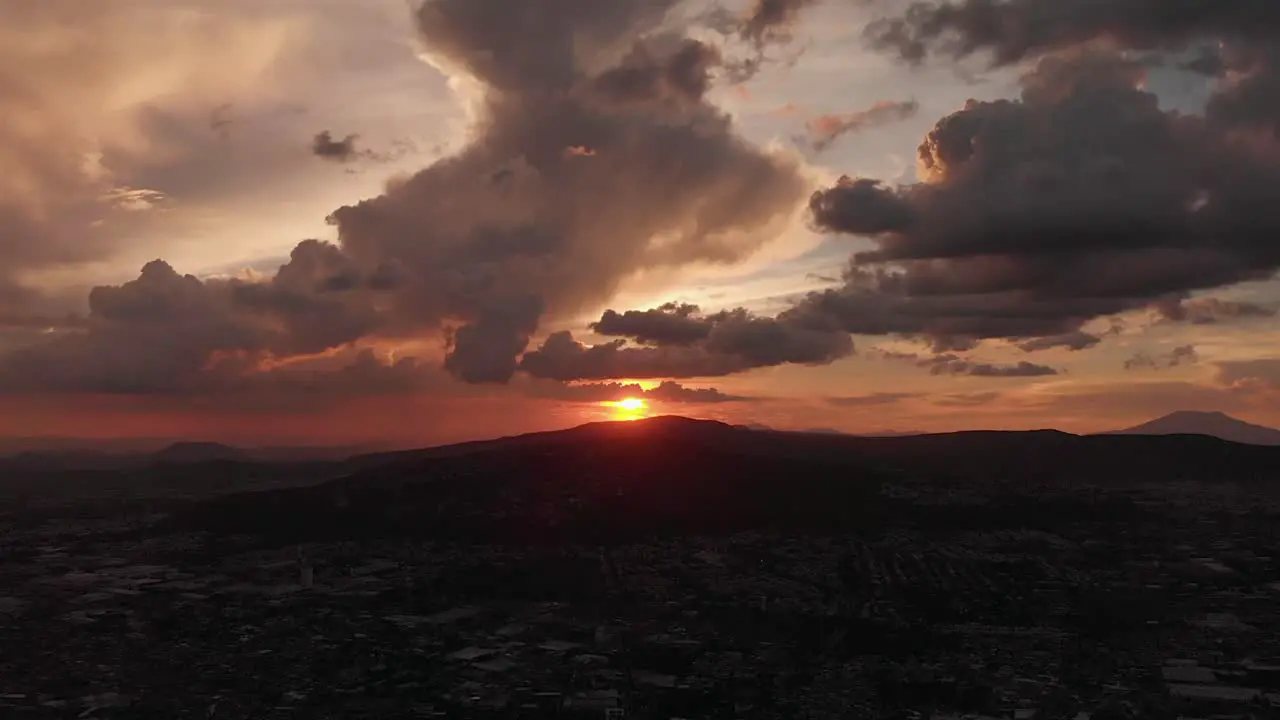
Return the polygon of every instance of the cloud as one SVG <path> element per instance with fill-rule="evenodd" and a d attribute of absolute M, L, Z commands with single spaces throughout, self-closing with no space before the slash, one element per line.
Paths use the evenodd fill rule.
<path fill-rule="evenodd" d="M 737 14 L 718 4 L 703 14 L 700 19 L 702 25 L 728 39 L 734 39 L 746 43 L 750 51 L 747 56 L 727 60 L 723 67 L 725 79 L 739 86 L 753 78 L 768 64 L 779 61 L 793 65 L 803 50 L 795 51 L 780 58 L 770 57 L 769 50 L 792 42 L 794 27 L 803 10 L 816 4 L 818 0 L 755 0 L 744 13 Z"/>
<path fill-rule="evenodd" d="M 590 325 L 590 329 L 602 336 L 629 337 L 643 344 L 689 345 L 707 339 L 715 321 L 702 315 L 697 305 L 673 302 L 648 310 L 630 310 L 620 313 L 613 310 L 606 310 L 600 320 Z"/>
<path fill-rule="evenodd" d="M 1013 364 L 996 364 L 976 361 L 951 353 L 923 356 L 918 354 L 874 349 L 873 354 L 885 359 L 911 363 L 918 367 L 928 369 L 931 375 L 962 375 L 978 377 L 1004 378 L 1023 377 L 1041 377 L 1057 375 L 1062 371 L 1052 367 L 1023 361 Z"/>
<path fill-rule="evenodd" d="M 351 134 L 341 139 L 335 139 L 329 131 L 322 131 L 313 138 L 312 147 L 312 153 L 322 159 L 339 162 L 348 162 L 357 158 L 359 153 L 356 147 L 357 135 Z"/>
<path fill-rule="evenodd" d="M 928 339 L 938 345 L 1002 337 L 1040 348 L 1051 338 L 1072 338 L 1082 344 L 1081 327 L 1091 320 L 1141 308 L 1193 292 L 1271 277 L 1280 266 L 1280 250 L 1272 240 L 1280 225 L 1280 144 L 1239 135 L 1209 119 L 1162 110 L 1155 96 L 1141 89 L 1146 70 L 1136 62 L 1106 50 L 1080 49 L 1042 58 L 1023 75 L 1018 100 L 969 101 L 964 108 L 938 121 L 919 147 L 920 183 L 893 187 L 868 178 L 847 178 L 814 194 L 809 203 L 816 226 L 828 231 L 869 237 L 877 247 L 854 256 L 843 287 L 814 293 L 788 314 L 791 320 L 869 334 L 897 334 Z M 974 3 L 978 9 L 1029 5 Z"/>
<path fill-rule="evenodd" d="M 358 161 L 364 161 L 376 163 L 390 163 L 418 151 L 417 147 L 409 140 L 396 140 L 389 151 L 376 151 L 358 147 L 359 135 L 349 134 L 337 140 L 330 131 L 322 131 L 313 137 L 311 145 L 311 154 L 320 159 L 341 164 L 349 164 Z M 591 154 L 584 148 L 571 148 L 566 151 L 581 151 L 576 154 Z M 348 173 L 357 172 L 349 169 Z"/>
<path fill-rule="evenodd" d="M 824 365 L 854 353 L 853 343 L 847 333 L 808 328 L 757 315 L 741 308 L 708 315 L 701 314 L 696 306 L 669 304 L 649 311 L 607 312 L 591 328 L 600 334 L 625 336 L 640 344 L 631 346 L 625 338 L 590 347 L 575 340 L 567 330 L 552 334 L 540 347 L 525 354 L 519 367 L 532 376 L 566 381 L 577 380 L 717 377 L 759 368 L 790 364 Z"/>
<path fill-rule="evenodd" d="M 740 27 L 741 35 L 758 46 L 762 46 L 772 42 L 785 42 L 791 40 L 790 33 L 801 12 L 808 7 L 816 4 L 817 0 L 756 0 Z"/>
<path fill-rule="evenodd" d="M 665 381 L 649 389 L 635 383 L 604 383 L 540 385 L 536 394 L 574 402 L 594 403 L 618 401 L 627 398 L 638 398 L 661 403 L 684 404 L 711 404 L 752 401 L 756 398 L 726 394 L 715 388 L 691 388 L 673 381 Z"/>
<path fill-rule="evenodd" d="M 1174 348 L 1168 352 L 1157 355 L 1153 355 L 1143 352 L 1137 353 L 1124 362 L 1124 370 L 1158 370 L 1172 368 L 1197 362 L 1199 358 L 1194 345 L 1182 345 Z"/>
<path fill-rule="evenodd" d="M 1053 0 L 1015 0 L 997 3 L 986 0 L 964 0 L 960 2 L 914 2 L 901 14 L 872 22 L 864 33 L 873 46 L 893 52 L 913 64 L 937 54 L 959 59 L 982 51 L 999 67 L 1054 52 L 1097 43 L 1146 52 L 1155 60 L 1165 59 L 1159 53 L 1194 51 L 1195 56 L 1178 64 L 1185 69 L 1218 77 L 1223 81 L 1209 101 L 1206 116 L 1217 127 L 1272 132 L 1280 128 L 1280 7 L 1264 2 L 1241 1 L 1216 3 L 1170 2 L 1163 0 L 1117 0 L 1105 3 L 1064 3 Z"/>
<path fill-rule="evenodd" d="M 165 394 L 195 393 L 239 379 L 272 359 L 311 355 L 340 347 L 368 334 L 379 323 L 373 300 L 389 282 L 380 274 L 361 275 L 337 247 L 316 240 L 297 245 L 288 263 L 268 282 L 250 282 L 237 279 L 205 280 L 179 273 L 162 261 L 149 262 L 137 279 L 121 285 L 96 287 L 89 296 L 89 314 L 82 322 L 41 342 L 0 357 L 0 391 Z"/>
<path fill-rule="evenodd" d="M 1094 347 L 1101 342 L 1101 337 L 1077 330 L 1059 335 L 1053 335 L 1037 338 L 1018 344 L 1019 349 L 1029 353 L 1056 348 L 1062 348 L 1073 351 L 1078 351 Z"/>
<path fill-rule="evenodd" d="M 1216 363 L 1216 380 L 1226 386 L 1243 389 L 1257 388 L 1280 392 L 1280 357 L 1232 361 L 1224 361 Z"/>
<path fill-rule="evenodd" d="M 270 282 L 200 281 L 153 262 L 132 282 L 95 289 L 86 329 L 52 338 L 1 361 L 0 371 L 13 387 L 28 379 L 45 388 L 181 392 L 206 383 L 234 363 L 237 372 L 295 354 L 327 351 L 371 338 L 442 338 L 448 342 L 445 369 L 469 383 L 509 381 L 530 339 L 548 320 L 565 318 L 607 301 L 622 282 L 637 273 L 739 261 L 751 255 L 789 223 L 810 186 L 796 159 L 755 147 L 738 135 L 731 119 L 705 97 L 720 58 L 716 49 L 685 36 L 667 17 L 682 0 L 531 0 L 431 0 L 413 15 L 426 55 L 468 95 L 474 120 L 469 145 L 409 177 L 391 181 L 383 194 L 333 211 L 339 244 L 304 243 Z M 577 146 L 592 149 L 589 158 L 565 152 Z M 762 360 L 735 355 L 734 364 Z M 743 323 L 744 333 L 764 323 Z"/>
<path fill-rule="evenodd" d="M 986 50 L 998 66 L 1014 63 L 1044 53 L 1078 45 L 1103 38 L 1124 47 L 1146 50 L 1176 50 L 1205 37 L 1268 41 L 1280 35 L 1280 9 L 1270 3 L 1253 1 L 1210 3 L 1175 0 L 1117 0 L 1101 3 L 1048 0 L 1011 0 L 999 3 L 988 0 L 962 0 L 958 2 L 911 2 L 902 14 L 870 23 L 865 33 L 875 46 L 892 50 L 908 61 L 918 62 L 935 53 L 959 58 Z"/>
<path fill-rule="evenodd" d="M 1009 365 L 974 362 L 951 354 L 946 354 L 922 359 L 917 362 L 918 366 L 928 368 L 931 375 L 964 375 L 976 377 L 1001 378 L 1030 377 L 1042 377 L 1060 374 L 1056 368 L 1023 361 Z"/>
<path fill-rule="evenodd" d="M 825 401 L 829 404 L 842 407 L 865 407 L 895 404 L 905 400 L 916 398 L 920 395 L 916 393 L 904 393 L 882 392 L 865 395 L 837 397 L 828 397 Z"/>
<path fill-rule="evenodd" d="M 979 407 L 991 404 L 1002 396 L 999 392 L 990 391 L 975 393 L 958 393 L 941 396 L 933 400 L 933 404 L 945 407 Z"/>
<path fill-rule="evenodd" d="M 1256 303 L 1224 300 L 1212 297 L 1206 297 L 1187 300 L 1177 299 L 1161 301 L 1154 307 L 1165 321 L 1199 325 L 1216 324 L 1220 322 L 1246 319 L 1269 318 L 1277 315 L 1277 309 Z"/>
<path fill-rule="evenodd" d="M 809 121 L 807 125 L 808 134 L 807 143 L 814 152 L 821 152 L 827 149 L 837 140 L 845 135 L 908 119 L 917 114 L 920 105 L 914 100 L 907 101 L 880 101 L 866 109 L 842 115 L 838 114 L 823 115 Z"/>
<path fill-rule="evenodd" d="M 517 367 L 517 358 L 544 318 L 564 316 L 608 299 L 621 281 L 640 270 L 739 260 L 753 252 L 789 218 L 806 184 L 792 161 L 756 149 L 736 135 L 731 120 L 704 98 L 716 52 L 663 26 L 664 15 L 677 1 L 611 3 L 539 1 L 512 13 L 506 0 L 441 0 L 423 5 L 417 19 L 426 47 L 440 67 L 483 88 L 473 144 L 373 199 L 339 209 L 333 215 L 344 249 L 360 262 L 395 260 L 411 280 L 394 301 L 405 323 L 429 329 L 446 321 L 457 324 L 448 366 L 470 381 L 505 381 Z M 591 158 L 565 157 L 563 148 L 588 146 L 596 153 Z"/>
<path fill-rule="evenodd" d="M 661 43 L 653 45 L 639 44 L 633 47 L 618 66 L 599 75 L 592 83 L 594 92 L 607 102 L 622 105 L 643 105 L 655 103 L 698 104 L 711 87 L 712 72 L 722 64 L 722 57 L 718 49 L 697 40 L 668 37 Z"/>
<path fill-rule="evenodd" d="M 836 283 L 840 283 L 840 278 L 818 273 L 807 273 L 804 279 L 816 282 L 828 284 Z"/>
<path fill-rule="evenodd" d="M 129 187 L 125 180 L 132 172 L 181 156 L 186 147 L 152 131 L 160 124 L 189 120 L 204 127 L 201 106 L 209 98 L 250 92 L 293 35 L 293 22 L 258 12 L 239 17 L 156 0 L 86 3 L 75 0 L 45 0 L 4 4 L 0 9 L 0 162 L 0 255 L 6 260 L 0 271 L 0 296 L 8 311 L 32 310 L 42 302 L 32 274 L 105 259 L 115 251 L 122 238 L 106 220 L 116 213 L 145 209 L 159 198 L 146 187 Z"/>

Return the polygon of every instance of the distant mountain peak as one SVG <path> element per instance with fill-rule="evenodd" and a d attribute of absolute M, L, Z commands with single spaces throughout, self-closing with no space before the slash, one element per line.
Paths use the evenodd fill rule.
<path fill-rule="evenodd" d="M 169 463 L 196 463 L 214 461 L 245 461 L 250 459 L 247 453 L 237 448 L 213 442 L 186 441 L 173 443 L 153 455 L 153 459 L 158 462 Z"/>
<path fill-rule="evenodd" d="M 1116 431 L 1111 434 L 1142 435 L 1160 435 L 1181 434 L 1210 436 L 1237 443 L 1260 445 L 1280 445 L 1280 430 L 1250 423 L 1240 420 L 1220 411 L 1204 411 L 1180 410 L 1134 427 Z"/>
<path fill-rule="evenodd" d="M 1160 419 L 1169 418 L 1192 418 L 1215 419 L 1226 419 L 1238 422 L 1242 422 L 1220 411 L 1177 410 L 1164 416 Z"/>

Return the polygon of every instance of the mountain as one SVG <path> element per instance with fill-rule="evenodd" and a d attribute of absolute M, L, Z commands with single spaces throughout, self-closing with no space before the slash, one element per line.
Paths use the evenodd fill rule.
<path fill-rule="evenodd" d="M 1260 445 L 1280 445 L 1280 430 L 1245 422 L 1220 412 L 1178 411 L 1137 426 L 1113 432 L 1112 434 L 1133 435 L 1204 435 L 1243 444 Z"/>
<path fill-rule="evenodd" d="M 251 455 L 239 449 L 218 443 L 204 442 L 179 442 L 170 445 L 151 456 L 153 462 L 159 464 L 179 464 L 183 465 L 213 462 L 249 462 L 253 459 Z"/>
<path fill-rule="evenodd" d="M 1182 481 L 1264 483 L 1280 476 L 1280 448 L 1242 445 L 1202 436 L 1074 435 L 1052 430 L 1021 432 L 980 431 L 897 437 L 865 437 L 768 431 L 677 417 L 662 417 L 630 422 L 596 423 L 569 429 L 424 450 L 364 456 L 328 466 L 330 479 L 307 486 L 230 494 L 180 507 L 166 521 L 174 532 L 244 533 L 284 543 L 312 540 L 407 537 L 473 542 L 612 542 L 664 534 L 705 534 L 788 527 L 809 532 L 867 530 L 892 521 L 894 512 L 919 512 L 911 501 L 894 501 L 881 494 L 884 484 L 940 483 L 954 487 L 1014 488 L 1023 493 L 1046 487 L 1155 486 Z"/>

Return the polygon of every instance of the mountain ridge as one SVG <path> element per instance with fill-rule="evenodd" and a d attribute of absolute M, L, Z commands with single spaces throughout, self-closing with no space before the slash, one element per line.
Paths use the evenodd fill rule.
<path fill-rule="evenodd" d="M 1204 435 L 1232 442 L 1251 445 L 1280 446 L 1280 430 L 1247 422 L 1218 411 L 1196 411 L 1183 410 L 1176 411 L 1139 425 L 1106 433 L 1113 435 Z"/>
<path fill-rule="evenodd" d="M 879 513 L 895 506 L 879 494 L 884 483 L 940 483 L 953 487 L 1013 488 L 1150 487 L 1183 483 L 1246 483 L 1268 487 L 1280 473 L 1280 448 L 1239 444 L 1208 436 L 1099 434 L 1079 435 L 1053 430 L 1015 432 L 977 431 L 882 438 L 762 431 L 684 418 L 657 418 L 629 422 L 593 423 L 564 430 L 420 451 L 358 458 L 334 468 L 329 481 L 304 487 L 231 494 L 186 507 L 166 521 L 173 531 L 256 535 L 287 544 L 321 538 L 380 537 L 468 538 L 477 542 L 534 542 L 556 537 L 594 543 L 672 532 L 715 533 L 765 527 L 864 529 L 882 520 Z"/>

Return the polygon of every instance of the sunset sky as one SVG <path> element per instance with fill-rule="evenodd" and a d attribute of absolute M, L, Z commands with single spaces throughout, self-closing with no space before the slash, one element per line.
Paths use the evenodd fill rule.
<path fill-rule="evenodd" d="M 1270 0 L 954 0 L 950 3 L 861 0 L 112 0 L 43 0 L 0 6 L 0 436 L 165 437 L 253 444 L 439 443 L 559 427 L 620 416 L 607 402 L 641 397 L 651 411 L 794 429 L 864 432 L 1054 427 L 1080 433 L 1122 428 L 1174 410 L 1220 410 L 1257 423 L 1280 426 L 1280 4 Z"/>

